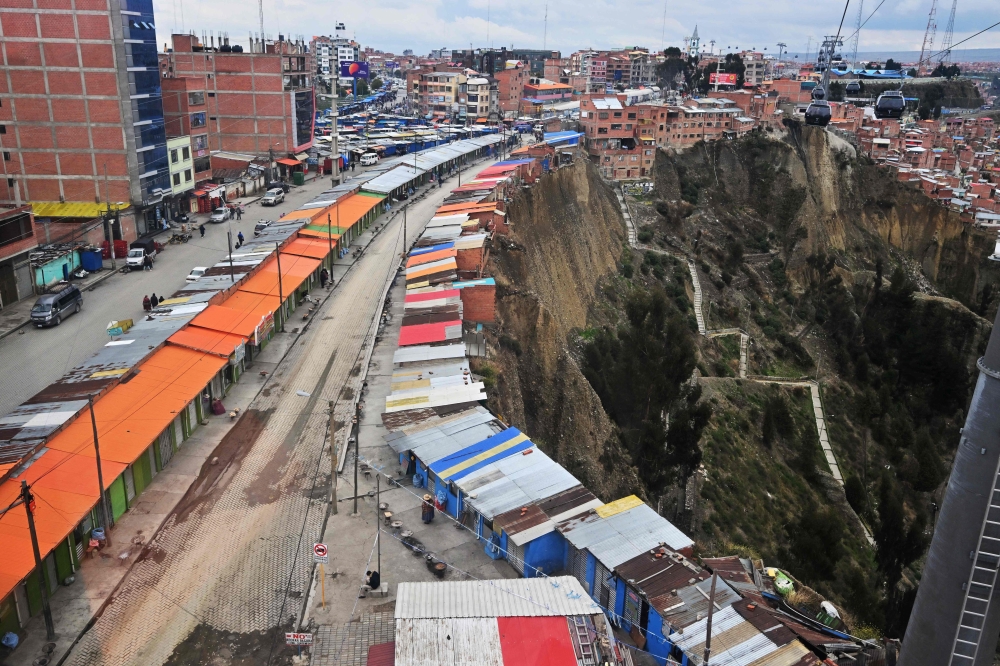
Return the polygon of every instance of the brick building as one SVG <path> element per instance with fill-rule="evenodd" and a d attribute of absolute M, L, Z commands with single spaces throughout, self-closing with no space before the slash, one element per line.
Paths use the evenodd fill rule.
<path fill-rule="evenodd" d="M 0 78 L 0 143 L 6 176 L 0 183 L 0 203 L 41 202 L 50 218 L 73 222 L 94 217 L 106 201 L 131 203 L 135 208 L 136 225 L 132 226 L 130 212 L 127 227 L 144 233 L 156 224 L 156 208 L 171 192 L 160 94 L 152 0 L 76 0 L 72 2 L 16 2 L 9 0 L 0 3 L 0 27 L 3 37 L 3 74 Z"/>
<path fill-rule="evenodd" d="M 520 102 L 524 95 L 524 87 L 529 79 L 529 73 L 519 61 L 509 68 L 496 73 L 493 77 L 497 80 L 499 99 L 499 111 L 507 117 L 512 117 L 517 114 Z"/>
<path fill-rule="evenodd" d="M 451 71 L 437 71 L 435 72 L 424 72 L 420 74 L 417 102 L 420 115 L 425 116 L 429 114 L 433 117 L 440 119 L 446 118 L 457 119 L 466 109 L 467 100 L 465 89 L 467 78 L 464 73 Z"/>
<path fill-rule="evenodd" d="M 27 298 L 34 293 L 28 256 L 30 251 L 37 247 L 40 239 L 36 233 L 31 206 L 22 206 L 0 212 L 0 310 L 23 298 Z"/>
<path fill-rule="evenodd" d="M 189 136 L 193 164 L 194 180 L 196 184 L 212 178 L 209 141 L 208 112 L 206 82 L 204 77 L 162 78 L 163 102 L 167 138 Z"/>
<path fill-rule="evenodd" d="M 605 178 L 617 180 L 649 177 L 655 156 L 657 124 L 661 107 L 649 105 L 623 106 L 624 95 L 612 96 L 589 95 L 582 98 L 580 104 L 580 124 L 585 136 L 585 149 L 591 160 L 597 164 Z"/>
<path fill-rule="evenodd" d="M 197 137 L 206 136 L 208 152 L 225 151 L 267 158 L 270 162 L 279 158 L 303 160 L 305 151 L 312 146 L 315 102 L 311 75 L 307 69 L 305 44 L 301 42 L 255 40 L 248 51 L 236 51 L 226 43 L 217 46 L 203 45 L 194 35 L 176 34 L 172 36 L 173 49 L 160 56 L 160 69 L 166 87 L 177 96 L 169 104 L 171 133 L 191 134 L 196 173 L 204 173 L 204 151 Z M 176 83 L 167 79 L 186 79 Z"/>

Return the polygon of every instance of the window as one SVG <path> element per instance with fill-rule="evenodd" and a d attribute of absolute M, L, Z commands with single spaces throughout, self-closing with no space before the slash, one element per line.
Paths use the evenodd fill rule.
<path fill-rule="evenodd" d="M 596 130 L 598 134 L 606 134 L 608 133 L 608 129 L 604 127 L 600 127 Z"/>
<path fill-rule="evenodd" d="M 207 149 L 207 135 L 198 135 L 191 138 L 194 151 L 198 151 Z"/>
<path fill-rule="evenodd" d="M 192 170 L 188 169 L 184 171 L 185 182 L 190 182 L 192 179 Z"/>
<path fill-rule="evenodd" d="M 208 95 L 208 97 L 213 98 L 216 96 L 216 93 L 212 92 L 209 92 Z"/>
<path fill-rule="evenodd" d="M 611 126 L 610 127 L 612 131 L 616 130 L 620 130 L 622 129 L 622 125 L 619 123 L 611 124 Z"/>
<path fill-rule="evenodd" d="M 634 126 L 630 123 L 625 125 L 625 129 L 627 130 L 631 130 L 633 127 Z"/>
<path fill-rule="evenodd" d="M 201 105 L 205 103 L 205 97 L 204 92 L 188 92 L 188 101 L 189 105 Z"/>
<path fill-rule="evenodd" d="M 636 119 L 636 113 L 632 112 L 629 112 L 627 118 L 630 119 Z"/>
<path fill-rule="evenodd" d="M 190 149 L 187 147 L 183 147 L 182 150 L 182 160 L 186 161 L 190 159 Z"/>
<path fill-rule="evenodd" d="M 598 119 L 604 120 L 609 118 L 609 114 L 606 112 L 600 112 L 598 115 Z"/>
<path fill-rule="evenodd" d="M 0 134 L 5 134 L 7 133 L 5 125 L 0 125 Z"/>
<path fill-rule="evenodd" d="M 193 128 L 197 128 L 204 127 L 206 123 L 206 113 L 202 112 L 191 114 L 190 119 L 190 126 Z"/>
<path fill-rule="evenodd" d="M 180 174 L 176 173 L 172 175 L 173 183 L 174 186 L 179 186 L 180 184 Z"/>
<path fill-rule="evenodd" d="M 614 112 L 614 117 L 617 118 L 621 118 L 622 116 L 622 112 L 618 111 L 616 112 Z"/>
<path fill-rule="evenodd" d="M 10 161 L 11 159 L 11 154 L 8 150 L 3 152 L 3 157 L 4 161 Z"/>
<path fill-rule="evenodd" d="M 170 151 L 171 164 L 176 164 L 178 161 L 178 152 L 175 148 Z"/>
<path fill-rule="evenodd" d="M 34 234 L 29 214 L 21 214 L 0 222 L 0 246 L 7 245 L 30 237 Z M 12 187 L 14 183 L 14 179 L 8 179 L 8 186 Z"/>

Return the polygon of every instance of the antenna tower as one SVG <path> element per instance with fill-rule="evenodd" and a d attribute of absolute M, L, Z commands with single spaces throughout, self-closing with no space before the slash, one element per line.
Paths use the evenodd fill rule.
<path fill-rule="evenodd" d="M 263 0 L 258 0 L 259 19 L 262 41 L 261 48 L 263 53 L 264 22 L 263 5 Z"/>
<path fill-rule="evenodd" d="M 930 56 L 933 50 L 933 43 L 935 38 L 937 26 L 936 20 L 937 0 L 932 0 L 931 8 L 928 17 L 928 21 L 925 33 L 919 60 L 917 64 L 918 72 L 925 67 L 924 62 L 925 56 Z"/>
<path fill-rule="evenodd" d="M 545 8 L 544 28 L 543 35 L 543 50 L 546 50 L 547 42 L 547 12 L 548 6 L 546 3 Z"/>
<path fill-rule="evenodd" d="M 856 22 L 856 30 L 852 41 L 852 45 L 851 68 L 857 68 L 857 56 L 860 33 L 863 17 L 863 10 L 864 0 L 859 0 L 858 12 Z"/>
<path fill-rule="evenodd" d="M 951 61 L 951 48 L 953 41 L 953 33 L 954 23 L 957 6 L 957 0 L 953 0 L 945 33 L 941 46 L 942 52 L 939 63 L 943 64 Z"/>

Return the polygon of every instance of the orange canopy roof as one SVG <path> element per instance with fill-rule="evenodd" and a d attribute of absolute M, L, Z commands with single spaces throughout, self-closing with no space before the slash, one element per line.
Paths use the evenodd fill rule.
<path fill-rule="evenodd" d="M 133 463 L 143 452 L 203 389 L 208 383 L 226 364 L 227 360 L 219 356 L 168 344 L 156 352 L 138 367 L 138 372 L 124 383 L 117 386 L 94 404 L 98 429 L 102 461 L 115 461 L 125 464 Z M 48 449 L 89 456 L 94 456 L 92 425 L 89 418 L 78 418 L 48 442 Z"/>
<path fill-rule="evenodd" d="M 406 277 L 408 282 L 420 277 L 450 270 L 457 270 L 457 266 L 456 262 L 453 258 L 452 260 L 442 265 L 417 269 L 412 271 L 408 271 Z"/>
<path fill-rule="evenodd" d="M 329 214 L 331 225 L 344 229 L 348 229 L 362 219 L 369 211 L 382 202 L 384 197 L 368 195 L 353 194 L 330 206 L 312 209 L 294 211 L 281 217 L 279 221 L 286 221 L 308 219 L 313 222 L 318 222 L 326 223 Z M 315 235 L 326 239 L 329 235 L 324 232 L 306 234 L 300 231 L 300 235 Z"/>
<path fill-rule="evenodd" d="M 424 253 L 409 257 L 406 264 L 407 268 L 417 265 L 436 261 L 453 257 L 457 257 L 457 251 L 454 249 L 445 249 L 432 252 Z"/>
<path fill-rule="evenodd" d="M 321 239 L 322 243 L 327 243 L 330 237 L 335 244 L 343 234 L 336 232 L 337 227 L 333 227 L 332 233 L 322 229 L 318 229 L 304 228 L 299 231 L 299 236 L 314 239 Z"/>
<path fill-rule="evenodd" d="M 437 209 L 437 215 L 448 213 L 455 214 L 460 212 L 469 213 L 495 210 L 497 207 L 497 201 L 483 202 L 473 203 L 469 202 L 444 205 Z"/>
<path fill-rule="evenodd" d="M 322 207 L 318 207 L 314 208 L 297 210 L 287 213 L 278 220 L 282 222 L 304 219 L 314 220 L 325 212 L 326 208 Z"/>
<path fill-rule="evenodd" d="M 324 259 L 330 252 L 329 242 L 324 242 L 313 240 L 312 238 L 300 237 L 295 240 L 281 250 L 282 254 L 286 254 L 302 256 L 320 259 Z"/>
<path fill-rule="evenodd" d="M 239 291 L 273 295 L 286 297 L 296 289 L 314 272 L 321 266 L 322 262 L 317 259 L 292 255 L 287 255 L 281 252 L 281 282 L 279 286 L 277 267 L 278 263 L 277 259 L 268 262 L 261 270 L 249 279 L 240 287 Z"/>
<path fill-rule="evenodd" d="M 171 343 L 196 350 L 210 353 L 228 358 L 234 352 L 237 347 L 246 341 L 246 336 L 190 325 L 174 334 L 167 339 Z"/>
<path fill-rule="evenodd" d="M 98 501 L 98 485 L 95 457 L 48 450 L 33 463 L 16 479 L 9 479 L 0 486 L 0 505 L 7 507 L 19 496 L 21 479 L 28 482 L 35 497 L 34 517 L 40 552 L 43 559 L 73 530 Z M 3 545 L 3 555 L 0 559 L 0 599 L 5 597 L 35 568 L 26 514 L 24 507 L 17 507 L 0 516 L 0 541 Z M 102 458 L 102 470 L 106 488 L 110 486 L 124 469 L 126 465 Z M 90 428 L 89 412 L 80 416 Z"/>
<path fill-rule="evenodd" d="M 192 325 L 223 332 L 236 334 L 248 338 L 252 337 L 256 328 L 267 314 L 275 312 L 279 309 L 279 300 L 277 296 L 238 291 L 229 298 L 221 306 L 210 305 L 192 320 Z"/>

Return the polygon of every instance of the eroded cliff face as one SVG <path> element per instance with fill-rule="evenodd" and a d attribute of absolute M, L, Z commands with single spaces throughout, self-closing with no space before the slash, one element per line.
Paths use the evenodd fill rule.
<path fill-rule="evenodd" d="M 511 236 L 496 238 L 490 264 L 497 281 L 497 327 L 494 340 L 497 352 L 491 362 L 498 367 L 497 388 L 491 392 L 491 406 L 510 423 L 528 432 L 536 443 L 606 501 L 624 493 L 641 491 L 636 475 L 620 450 L 614 427 L 571 353 L 572 338 L 587 325 L 589 311 L 600 297 L 600 280 L 616 271 L 625 238 L 624 224 L 615 195 L 587 162 L 581 161 L 542 178 L 537 184 L 516 196 L 507 210 L 512 228 Z"/>
<path fill-rule="evenodd" d="M 728 214 L 745 226 L 747 209 L 767 209 L 758 198 L 763 196 L 778 206 L 793 188 L 799 188 L 804 196 L 791 228 L 799 233 L 786 256 L 789 276 L 795 286 L 801 286 L 807 257 L 818 253 L 841 254 L 872 264 L 886 244 L 913 259 L 939 292 L 969 305 L 976 303 L 985 283 L 1000 280 L 1000 270 L 985 258 L 992 253 L 997 232 L 977 229 L 912 186 L 895 180 L 895 172 L 858 160 L 853 146 L 830 132 L 807 126 L 791 129 L 781 137 L 696 147 L 682 154 L 657 159 L 657 198 L 680 200 L 685 180 L 699 183 L 710 194 L 701 198 L 722 218 Z M 850 270 L 863 268 L 859 264 L 847 267 L 844 279 L 849 279 Z M 677 166 L 686 178 L 677 177 Z M 773 218 L 766 225 L 773 228 Z"/>

